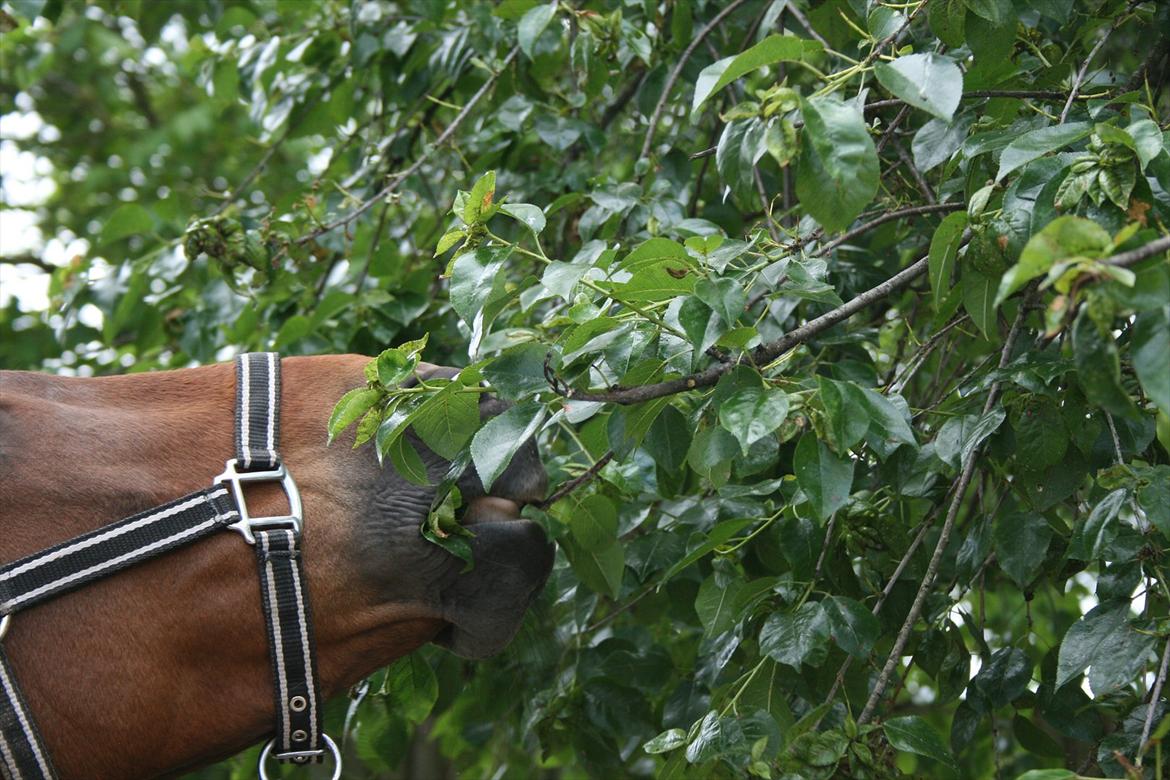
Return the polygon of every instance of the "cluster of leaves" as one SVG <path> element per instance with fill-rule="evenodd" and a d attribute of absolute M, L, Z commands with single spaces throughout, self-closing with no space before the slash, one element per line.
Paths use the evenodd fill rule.
<path fill-rule="evenodd" d="M 459 467 L 472 462 L 489 485 L 522 440 L 537 435 L 554 485 L 573 483 L 546 507 L 526 509 L 558 542 L 557 566 L 515 645 L 500 658 L 472 666 L 432 649 L 401 660 L 334 707 L 354 777 L 457 769 L 466 776 L 861 777 L 1155 777 L 1163 771 L 1170 602 L 1170 241 L 1167 8 L 1154 2 L 1039 0 L 549 2 L 267 1 L 178 4 L 107 0 L 89 4 L 9 0 L 4 110 L 35 111 L 53 131 L 16 141 L 50 163 L 58 190 L 37 210 L 42 231 L 64 243 L 81 236 L 89 251 L 51 273 L 49 312 L 24 311 L 15 299 L 0 313 L 0 358 L 6 366 L 93 372 L 188 365 L 242 348 L 375 353 L 364 385 L 338 401 L 328 432 L 371 447 L 412 482 L 429 479 L 406 431 Z M 448 478 L 425 535 L 467 558 Z M 409 381 L 421 357 L 459 369 L 452 377 Z M 489 390 L 513 406 L 481 425 L 477 402 Z M 242 763 L 203 776 L 252 771 Z"/>

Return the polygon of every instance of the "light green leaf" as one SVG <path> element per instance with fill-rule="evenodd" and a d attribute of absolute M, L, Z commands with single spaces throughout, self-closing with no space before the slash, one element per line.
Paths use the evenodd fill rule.
<path fill-rule="evenodd" d="M 787 394 L 782 391 L 768 387 L 748 387 L 734 393 L 722 402 L 718 410 L 718 416 L 721 426 L 735 436 L 745 457 L 752 444 L 779 428 L 787 417 L 789 405 Z"/>
<path fill-rule="evenodd" d="M 464 321 L 471 324 L 490 296 L 497 276 L 511 252 L 511 248 L 489 247 L 482 247 L 472 252 L 464 253 L 455 258 L 451 267 L 450 294 L 452 306 Z"/>
<path fill-rule="evenodd" d="M 522 223 L 531 230 L 533 234 L 538 235 L 543 231 L 546 225 L 546 219 L 544 213 L 539 207 L 524 203 L 503 203 L 500 207 L 500 212 L 509 215 Z"/>
<path fill-rule="evenodd" d="M 621 267 L 626 270 L 634 272 L 643 268 L 660 266 L 666 260 L 677 261 L 670 264 L 674 267 L 678 267 L 680 263 L 687 266 L 691 264 L 691 259 L 685 247 L 672 239 L 661 237 L 655 237 L 641 243 L 621 261 Z"/>
<path fill-rule="evenodd" d="M 1116 537 L 1119 529 L 1114 522 L 1128 494 L 1127 489 L 1118 489 L 1111 492 L 1096 505 L 1081 525 L 1076 528 L 1070 541 L 1068 553 L 1070 558 L 1086 561 L 1096 559 Z"/>
<path fill-rule="evenodd" d="M 1141 312 L 1136 317 L 1133 328 L 1131 354 L 1133 366 L 1143 390 L 1152 402 L 1165 414 L 1170 416 L 1170 304 Z"/>
<path fill-rule="evenodd" d="M 518 41 L 521 48 L 531 60 L 533 53 L 536 42 L 553 18 L 557 9 L 557 1 L 544 5 L 539 5 L 526 12 L 518 24 Z"/>
<path fill-rule="evenodd" d="M 811 40 L 787 35 L 772 35 L 736 56 L 724 58 L 703 69 L 696 80 L 692 111 L 696 111 L 709 97 L 743 75 L 761 67 L 782 61 L 797 62 L 807 59 L 822 50 L 821 44 Z"/>
<path fill-rule="evenodd" d="M 1137 153 L 1142 171 L 1151 161 L 1163 151 L 1163 138 L 1162 133 L 1157 124 L 1152 119 L 1143 119 L 1134 122 L 1127 127 L 1126 131 L 1133 140 L 1134 146 Z"/>
<path fill-rule="evenodd" d="M 998 340 L 995 295 L 997 280 L 976 271 L 972 268 L 965 268 L 962 278 L 962 285 L 963 304 L 971 318 L 988 340 L 994 341 Z"/>
<path fill-rule="evenodd" d="M 561 546 L 574 572 L 581 581 L 592 590 L 616 600 L 620 593 L 625 564 L 624 546 L 616 542 L 600 550 L 592 551 L 581 547 L 573 537 L 562 537 Z"/>
<path fill-rule="evenodd" d="M 695 602 L 695 609 L 707 636 L 716 636 L 728 630 L 735 624 L 737 599 L 743 587 L 743 581 L 738 579 L 731 580 L 725 584 L 720 584 L 715 575 L 711 575 L 701 584 Z"/>
<path fill-rule="evenodd" d="M 411 723 L 419 724 L 429 715 L 438 697 L 438 682 L 433 669 L 421 653 L 414 652 L 393 663 L 388 669 L 382 691 L 388 697 L 395 712 L 403 716 Z"/>
<path fill-rule="evenodd" d="M 490 419 L 476 434 L 472 440 L 471 451 L 474 464 L 484 486 L 490 491 L 497 478 L 504 472 L 516 451 L 536 433 L 545 417 L 546 409 L 541 403 L 530 402 L 515 405 L 499 415 Z"/>
<path fill-rule="evenodd" d="M 883 723 L 883 732 L 893 749 L 927 757 L 951 767 L 957 767 L 952 754 L 936 731 L 918 716 L 908 716 L 904 717 L 892 718 Z"/>
<path fill-rule="evenodd" d="M 653 754 L 661 754 L 677 748 L 687 744 L 687 733 L 683 730 L 678 728 L 674 728 L 663 732 L 645 743 L 643 749 L 646 753 Z"/>
<path fill-rule="evenodd" d="M 421 440 L 435 453 L 448 460 L 454 460 L 479 426 L 480 419 L 477 394 L 458 391 L 460 386 L 456 381 L 425 400 L 414 413 L 413 429 Z"/>
<path fill-rule="evenodd" d="M 470 225 L 479 224 L 486 221 L 495 211 L 492 205 L 496 186 L 496 175 L 494 171 L 489 171 L 477 180 L 463 205 L 461 216 L 465 224 Z"/>
<path fill-rule="evenodd" d="M 955 212 L 944 218 L 932 237 L 928 259 L 928 268 L 934 308 L 939 309 L 951 288 L 951 282 L 958 252 L 963 234 L 969 219 L 966 212 Z"/>
<path fill-rule="evenodd" d="M 382 392 L 377 389 L 363 386 L 351 390 L 344 394 L 335 405 L 327 425 L 328 441 L 330 442 L 347 427 L 356 421 L 375 405 L 382 397 Z"/>
<path fill-rule="evenodd" d="M 816 515 L 824 521 L 848 501 L 852 484 L 855 463 L 852 459 L 835 455 L 829 448 L 809 432 L 803 436 L 797 445 L 794 457 L 794 470 L 798 483 L 809 499 Z"/>
<path fill-rule="evenodd" d="M 132 235 L 142 234 L 151 232 L 154 227 L 154 219 L 146 208 L 136 203 L 126 203 L 117 207 L 102 226 L 100 244 L 104 245 Z"/>
<path fill-rule="evenodd" d="M 560 510 L 560 514 L 567 517 L 573 537 L 583 549 L 592 552 L 602 551 L 617 541 L 618 519 L 617 510 L 612 501 L 600 494 L 590 494 L 577 501 L 570 496 L 563 501 L 568 505 Z"/>
<path fill-rule="evenodd" d="M 963 79 L 961 70 L 950 58 L 930 53 L 924 54 L 919 53 L 899 57 L 890 63 L 879 63 L 874 70 L 879 82 L 894 95 L 910 105 L 921 109 L 949 123 L 958 105 L 963 91 Z"/>
<path fill-rule="evenodd" d="M 810 98 L 801 105 L 805 126 L 801 135 L 801 153 L 796 170 L 796 189 L 798 198 L 810 215 L 828 231 L 837 231 L 847 226 L 873 198 L 877 190 L 879 174 L 877 153 L 863 117 L 856 107 L 833 97 Z"/>
<path fill-rule="evenodd" d="M 1111 236 L 1095 221 L 1071 215 L 1067 215 L 1055 219 L 1029 240 L 1022 251 L 1018 262 L 1005 273 L 1000 281 L 995 299 L 996 307 L 1029 281 L 1046 273 L 1056 263 L 1075 257 L 1097 258 L 1107 251 L 1112 244 Z"/>
<path fill-rule="evenodd" d="M 1092 124 L 1087 122 L 1076 122 L 1042 128 L 1028 132 L 1012 141 L 1002 152 L 996 181 L 1000 181 L 1007 175 L 1031 161 L 1049 153 L 1065 147 L 1089 135 L 1093 129 Z"/>

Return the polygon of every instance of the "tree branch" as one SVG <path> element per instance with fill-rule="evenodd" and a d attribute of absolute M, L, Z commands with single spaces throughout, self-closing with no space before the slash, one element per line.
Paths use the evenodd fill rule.
<path fill-rule="evenodd" d="M 1061 125 L 1065 122 L 1092 60 L 1107 41 L 1111 35 L 1128 17 L 1128 13 L 1137 2 L 1132 2 L 1126 12 L 1118 16 L 1110 27 L 1091 50 L 1074 78 L 1066 101 L 1059 118 Z"/>
<path fill-rule="evenodd" d="M 610 449 L 587 470 L 577 477 L 561 486 L 553 494 L 536 506 L 543 510 L 548 508 L 574 491 L 578 488 L 594 479 L 603 467 L 611 461 L 616 454 Z"/>
<path fill-rule="evenodd" d="M 887 212 L 870 221 L 850 230 L 819 248 L 813 254 L 814 258 L 824 256 L 841 245 L 864 233 L 885 223 L 906 217 L 933 213 L 958 211 L 967 208 L 965 203 L 953 202 L 955 203 L 933 204 L 906 208 Z"/>
<path fill-rule="evenodd" d="M 891 294 L 926 272 L 928 259 L 924 257 L 878 285 L 858 295 L 841 306 L 806 323 L 772 342 L 761 345 L 748 354 L 740 355 L 739 359 L 715 365 L 703 371 L 657 383 L 627 388 L 615 387 L 605 391 L 582 391 L 555 385 L 553 389 L 572 400 L 633 404 L 690 390 L 714 385 L 723 374 L 745 361 L 758 365 L 764 365 L 847 318 L 874 302 Z"/>
<path fill-rule="evenodd" d="M 297 239 L 296 243 L 301 246 L 324 234 L 351 223 L 371 208 L 375 204 L 395 191 L 404 181 L 417 172 L 433 153 L 448 141 L 482 98 L 491 90 L 500 73 L 508 68 L 517 56 L 519 49 L 518 45 L 510 51 L 502 63 L 500 69 L 491 75 L 461 110 L 430 147 L 425 150 L 414 163 L 405 170 L 391 178 L 390 182 L 374 195 L 348 214 L 324 225 Z"/>
<path fill-rule="evenodd" d="M 1159 253 L 1165 251 L 1170 251 L 1170 236 L 1164 236 L 1136 249 L 1110 256 L 1102 261 L 1111 265 L 1121 267 L 1128 267 Z"/>
<path fill-rule="evenodd" d="M 857 721 L 860 726 L 871 718 L 899 662 L 914 626 L 920 617 L 927 597 L 938 575 L 943 555 L 948 544 L 965 494 L 975 472 L 975 466 L 982 446 L 975 446 L 966 458 L 932 556 L 909 611 L 875 685 Z M 1001 352 L 998 367 L 1002 370 L 1009 361 L 1024 320 L 1029 309 L 1028 305 L 1021 305 Z M 1001 384 L 997 381 L 991 385 L 982 413 L 987 414 L 998 400 Z M 1030 292 L 1025 303 L 1033 296 Z"/>
<path fill-rule="evenodd" d="M 700 43 L 728 16 L 747 0 L 735 0 L 728 5 L 707 24 L 699 32 L 683 52 L 664 85 L 661 95 L 651 117 L 638 159 L 648 158 L 657 128 L 672 90 L 688 60 Z"/>
<path fill-rule="evenodd" d="M 1147 748 L 1147 744 L 1153 723 L 1154 716 L 1170 663 L 1170 638 L 1165 645 L 1157 675 L 1155 681 L 1143 726 L 1141 737 L 1138 744 L 1138 753 L 1136 759 L 1136 763 L 1138 767 L 1142 766 L 1142 759 Z"/>

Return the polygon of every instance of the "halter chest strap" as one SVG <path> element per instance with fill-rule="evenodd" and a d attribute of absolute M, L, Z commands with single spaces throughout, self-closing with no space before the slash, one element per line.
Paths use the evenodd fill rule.
<path fill-rule="evenodd" d="M 262 751 L 258 774 L 267 780 L 266 759 L 297 763 L 320 762 L 328 755 L 334 759 L 333 780 L 342 775 L 339 749 L 321 729 L 322 716 L 313 628 L 301 548 L 302 509 L 297 486 L 279 456 L 280 359 L 276 353 L 248 353 L 236 359 L 235 455 L 210 487 L 124 519 L 0 567 L 0 775 L 6 780 L 53 780 L 57 776 L 4 652 L 3 641 L 14 613 L 224 529 L 238 531 L 255 550 L 272 673 L 276 718 L 275 734 Z M 244 497 L 244 482 L 279 482 L 290 507 L 287 515 L 252 517 Z"/>

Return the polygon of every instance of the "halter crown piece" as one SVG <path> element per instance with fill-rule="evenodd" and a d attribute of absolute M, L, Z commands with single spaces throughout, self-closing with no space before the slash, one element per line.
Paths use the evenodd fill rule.
<path fill-rule="evenodd" d="M 333 758 L 332 780 L 340 779 L 342 762 L 337 746 L 323 731 L 314 636 L 301 548 L 302 507 L 297 487 L 279 455 L 280 358 L 276 353 L 247 353 L 236 358 L 235 458 L 226 462 L 224 472 L 213 480 L 212 486 L 103 527 L 0 567 L 0 775 L 6 780 L 55 780 L 57 775 L 3 650 L 3 641 L 16 612 L 225 529 L 236 531 L 255 549 L 272 672 L 276 719 L 275 736 L 263 747 L 258 769 L 261 780 L 268 780 L 267 759 L 302 764 Z M 249 513 L 242 488 L 247 482 L 279 482 L 290 506 L 287 515 L 254 517 Z"/>

